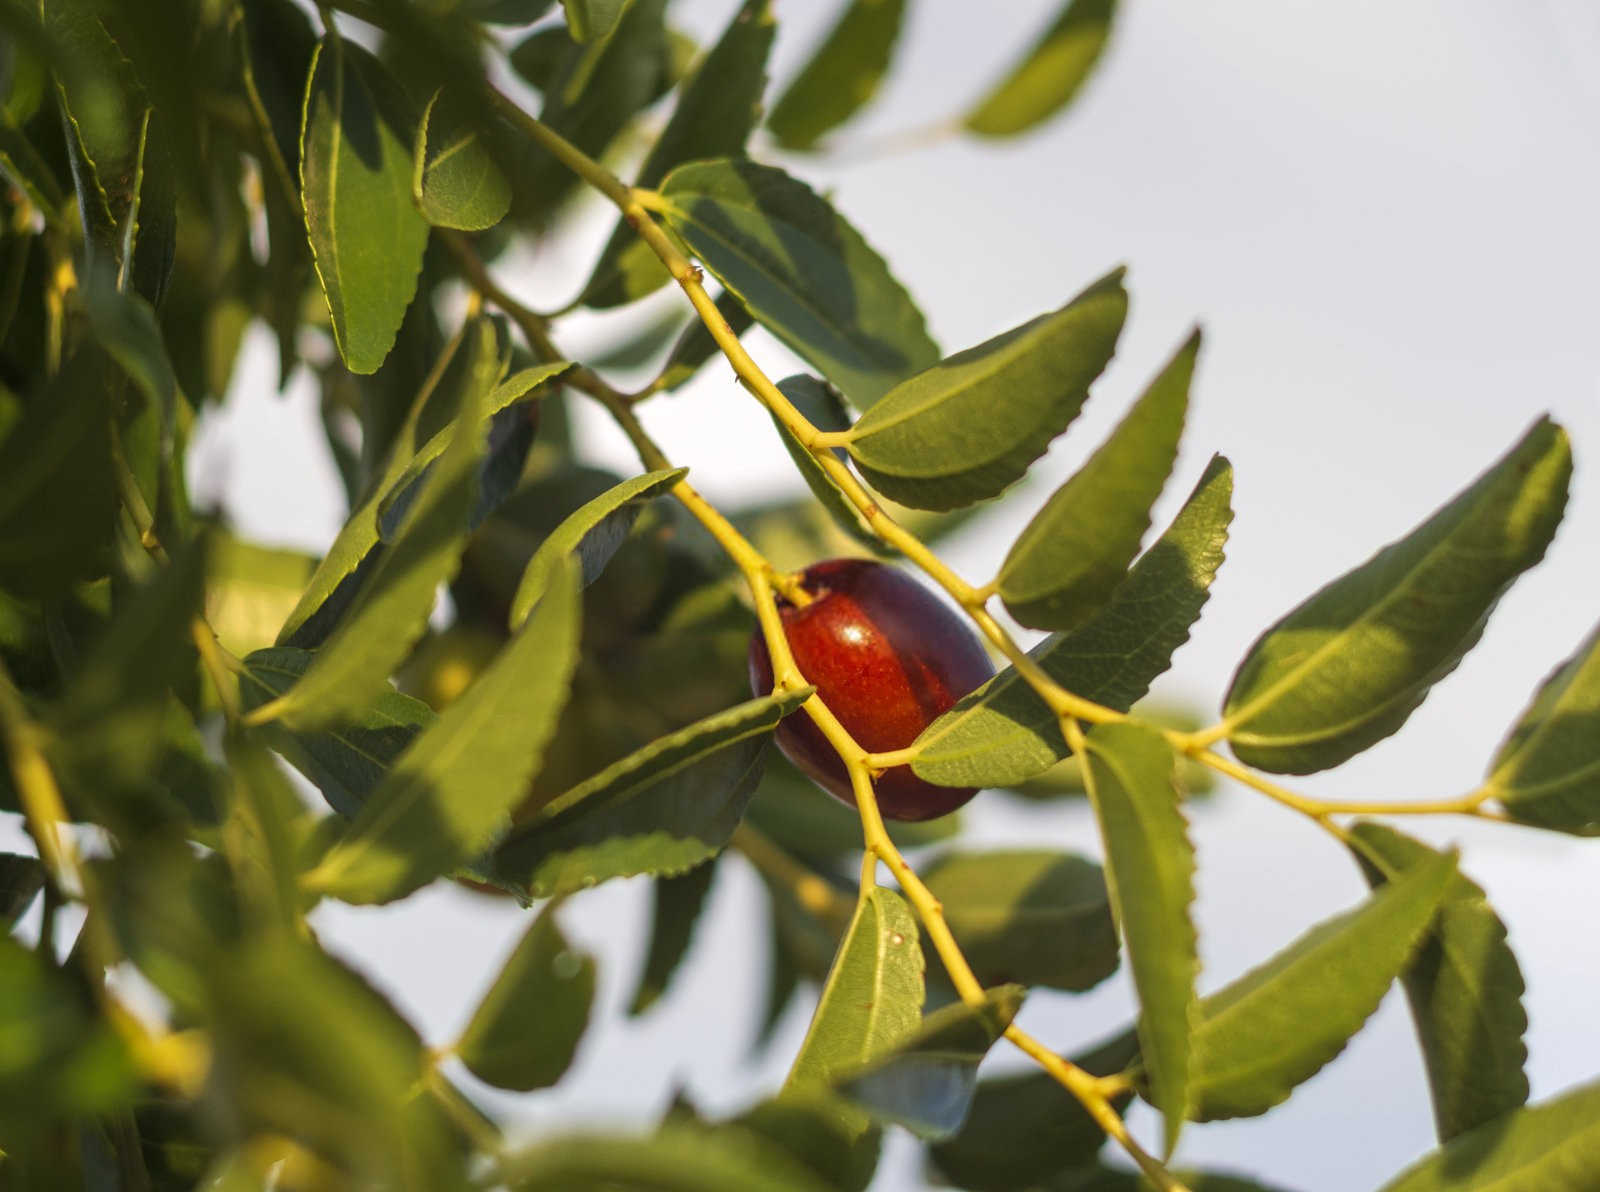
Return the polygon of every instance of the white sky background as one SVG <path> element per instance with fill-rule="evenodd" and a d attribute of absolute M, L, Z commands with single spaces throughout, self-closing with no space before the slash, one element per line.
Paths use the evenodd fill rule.
<path fill-rule="evenodd" d="M 1226 563 L 1196 634 L 1158 688 L 1212 709 L 1254 635 L 1305 595 L 1411 527 L 1506 449 L 1540 412 L 1550 411 L 1572 431 L 1579 466 L 1566 522 L 1546 561 L 1508 594 L 1482 642 L 1396 736 L 1336 771 L 1294 783 L 1324 797 L 1407 799 L 1469 791 L 1539 680 L 1600 618 L 1600 489 L 1589 461 L 1600 458 L 1600 238 L 1594 229 L 1600 13 L 1585 0 L 1360 0 L 1128 0 L 1102 72 L 1067 117 L 1017 142 L 958 141 L 874 160 L 785 162 L 833 198 L 916 295 L 947 352 L 969 345 L 1060 304 L 1116 263 L 1128 263 L 1132 310 L 1119 355 L 1084 416 L 1005 507 L 950 543 L 945 556 L 974 581 L 988 576 L 1027 517 L 1099 440 L 1198 318 L 1207 329 L 1183 457 L 1155 520 L 1164 525 L 1215 449 L 1235 462 L 1237 513 Z M 735 861 L 724 865 L 692 953 L 667 1001 L 638 1022 L 617 1018 L 641 962 L 647 882 L 614 883 L 574 899 L 563 915 L 569 932 L 600 954 L 602 1019 L 559 1092 L 485 1098 L 533 1132 L 568 1123 L 646 1126 L 682 1085 L 708 1110 L 734 1110 L 779 1083 L 806 1024 L 792 1012 L 764 1063 L 746 1064 L 766 977 L 756 879 Z M 1372 1188 L 1431 1144 L 1432 1121 L 1409 1017 L 1397 992 L 1342 1057 L 1265 1119 L 1188 1128 L 1179 1161 L 1233 1166 L 1303 1192 Z M 1600 900 L 1600 843 L 1432 819 L 1399 826 L 1464 848 L 1464 865 L 1502 912 L 1528 979 L 1530 1074 L 1536 1100 L 1600 1073 L 1592 994 L 1600 967 L 1590 911 Z M 1215 988 L 1365 892 L 1353 865 L 1313 826 L 1240 789 L 1194 807 L 1204 991 Z M 344 516 L 306 386 L 274 398 L 275 362 L 263 336 L 252 337 L 229 409 L 209 424 L 196 452 L 197 489 L 222 496 L 239 529 L 261 538 L 323 549 Z M 434 889 L 387 911 L 326 907 L 316 915 L 321 937 L 384 986 L 434 1043 L 450 1039 L 528 921 L 524 911 L 452 889 Z M 880 102 L 839 141 L 861 143 L 962 109 L 1051 15 L 1056 1 L 920 0 Z M 644 406 L 644 421 L 710 497 L 724 502 L 796 492 L 798 484 L 765 416 L 714 366 L 691 391 Z M 974 840 L 1099 851 L 1092 823 L 1080 807 L 1021 810 L 981 796 L 967 811 Z M 1126 1023 L 1133 1003 L 1120 975 L 1086 998 L 1035 992 L 1021 1020 L 1065 1051 Z M 610 226 L 604 217 L 501 277 L 537 305 L 566 301 Z M 789 79 L 837 6 L 780 0 L 775 78 Z M 705 42 L 736 7 L 734 0 L 679 0 L 675 19 Z M 557 328 L 575 356 L 635 316 L 576 317 Z M 636 471 L 625 443 L 600 418 L 584 418 L 600 460 Z M 875 1187 L 917 1187 L 916 1167 L 902 1139 Z M 768 336 L 748 341 L 774 377 L 793 363 Z M 1135 1129 L 1154 1138 L 1154 1115 L 1136 1108 Z"/>

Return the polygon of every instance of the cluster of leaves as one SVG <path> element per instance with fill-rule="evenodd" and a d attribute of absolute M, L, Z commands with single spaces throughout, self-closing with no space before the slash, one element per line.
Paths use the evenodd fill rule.
<path fill-rule="evenodd" d="M 703 49 L 669 26 L 667 0 L 363 0 L 306 9 L 281 0 L 0 0 L 0 796 L 0 809 L 23 816 L 44 857 L 0 856 L 0 915 L 9 930 L 39 901 L 38 946 L 0 941 L 0 1180 L 8 1187 L 622 1187 L 801 1190 L 866 1186 L 886 1123 L 925 1137 L 937 1178 L 970 1188 L 1133 1188 L 1138 1178 L 1101 1160 L 1102 1126 L 1047 1073 L 979 1082 L 976 1069 L 1031 989 L 1083 992 L 1127 962 L 1140 1005 L 1136 1023 L 1078 1063 L 1161 1110 L 1169 1153 L 1183 1123 L 1265 1113 L 1341 1051 L 1398 977 L 1411 998 L 1442 1145 L 1390 1189 L 1579 1188 L 1596 1163 L 1600 1095 L 1592 1087 L 1526 1109 L 1520 975 L 1499 920 L 1453 858 L 1374 822 L 1340 830 L 1374 893 L 1205 999 L 1196 995 L 1193 870 L 1182 801 L 1212 740 L 1258 770 L 1300 774 L 1335 766 L 1394 731 L 1473 644 L 1501 593 L 1544 554 L 1563 509 L 1570 464 L 1564 433 L 1546 420 L 1425 524 L 1315 595 L 1261 636 L 1236 673 L 1212 738 L 1127 717 L 1190 634 L 1224 554 L 1232 469 L 1214 458 L 1177 516 L 1141 554 L 1151 509 L 1174 469 L 1200 335 L 1182 344 L 1087 463 L 1046 501 L 983 590 L 1045 639 L 924 732 L 912 767 L 927 781 L 1046 797 L 1087 793 L 1103 832 L 1103 857 L 961 847 L 957 817 L 897 831 L 902 846 L 937 846 L 923 870 L 986 997 L 955 1000 L 905 899 L 890 888 L 851 889 L 861 829 L 767 747 L 805 690 L 748 699 L 743 658 L 754 621 L 715 535 L 675 502 L 681 468 L 621 477 L 585 464 L 566 409 L 583 392 L 619 410 L 692 379 L 719 346 L 701 324 L 658 323 L 613 356 L 656 363 L 655 380 L 628 396 L 551 345 L 547 320 L 498 299 L 517 325 L 459 292 L 509 250 L 555 234 L 582 186 L 490 84 L 504 62 L 537 97 L 540 124 L 583 158 L 636 157 L 635 184 L 672 240 L 723 287 L 716 306 L 733 334 L 760 323 L 812 368 L 780 389 L 902 523 L 929 543 L 1014 483 L 1075 418 L 1115 351 L 1128 306 L 1120 271 L 1045 316 L 947 356 L 884 261 L 829 202 L 788 172 L 748 157 L 751 140 L 810 153 L 873 95 L 906 15 L 903 0 L 855 0 L 763 118 L 771 0 L 747 0 Z M 566 1072 L 591 1015 L 596 963 L 561 935 L 561 900 L 609 878 L 651 876 L 655 929 L 630 1011 L 645 1014 L 673 979 L 723 852 L 742 830 L 771 897 L 769 1029 L 802 987 L 820 987 L 812 1025 L 781 1094 L 723 1122 L 678 1105 L 650 1138 L 561 1137 L 512 1151 L 442 1060 L 502 1090 L 548 1089 Z M 352 513 L 320 560 L 240 540 L 189 505 L 184 460 L 195 417 L 226 393 L 245 330 L 259 320 L 277 339 L 281 379 L 310 377 Z M 430 1047 L 380 993 L 318 945 L 305 919 L 321 899 L 388 904 L 446 878 L 543 906 L 455 1041 Z M 1578 834 L 1600 831 L 1600 634 L 1550 677 L 1493 760 L 1481 796 L 1516 821 Z M 1071 101 L 1107 42 L 1111 0 L 1074 0 L 952 129 L 985 138 L 1026 133 Z M 731 523 L 770 558 L 799 563 L 854 543 L 890 554 L 839 477 L 775 408 L 777 425 L 815 499 L 732 511 Z M 621 217 L 573 304 L 601 311 L 647 298 L 670 274 Z M 158 1028 L 131 1017 L 105 979 L 116 966 L 135 968 L 166 1001 Z M 1088 730 L 1052 712 L 1037 676 L 1106 713 Z M 56 915 L 76 900 L 88 918 L 68 956 L 56 955 Z M 60 818 L 99 829 L 92 861 L 57 843 Z M 1238 1178 L 1196 1175 L 1191 1188 L 1260 1187 Z M 645 149 L 628 136 L 661 114 Z"/>

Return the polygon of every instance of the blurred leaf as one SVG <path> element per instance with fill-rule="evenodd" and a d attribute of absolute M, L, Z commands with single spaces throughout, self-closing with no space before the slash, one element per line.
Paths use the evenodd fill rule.
<path fill-rule="evenodd" d="M 0 176 L 25 195 L 31 203 L 41 211 L 48 222 L 59 221 L 65 201 L 63 187 L 55 172 L 23 131 L 5 111 L 0 111 Z"/>
<path fill-rule="evenodd" d="M 519 626 L 547 586 L 551 577 L 564 560 L 576 557 L 584 587 L 593 582 L 624 542 L 645 502 L 675 486 L 687 473 L 686 468 L 648 472 L 614 486 L 574 511 L 544 540 L 524 571 L 512 602 L 510 620 L 512 627 Z"/>
<path fill-rule="evenodd" d="M 1384 1185 L 1382 1192 L 1585 1192 L 1600 1162 L 1600 1083 L 1590 1083 L 1570 1090 L 1555 1099 L 1514 1111 L 1480 1126 L 1436 1150 Z"/>
<path fill-rule="evenodd" d="M 759 322 L 813 366 L 859 408 L 870 406 L 901 379 L 936 362 L 939 351 L 925 330 L 923 316 L 881 258 L 833 208 L 806 185 L 773 168 L 738 159 L 689 163 L 674 170 L 660 186 L 667 223 L 727 289 L 736 294 Z"/>
<path fill-rule="evenodd" d="M 717 870 L 715 863 L 706 863 L 675 876 L 657 877 L 653 883 L 653 906 L 649 950 L 627 1011 L 630 1016 L 637 1016 L 652 1007 L 666 990 L 687 951 Z"/>
<path fill-rule="evenodd" d="M 214 536 L 208 566 L 204 613 L 223 647 L 240 657 L 271 642 L 307 585 L 315 569 L 317 560 L 296 550 L 266 547 L 220 532 Z"/>
<path fill-rule="evenodd" d="M 0 475 L 7 479 L 0 491 L 0 585 L 20 596 L 60 597 L 73 582 L 105 573 L 105 551 L 114 536 L 117 498 L 110 461 L 109 416 L 106 400 L 103 357 L 87 348 L 72 358 L 44 391 L 25 403 L 20 418 L 0 440 Z"/>
<path fill-rule="evenodd" d="M 43 887 L 45 880 L 45 870 L 37 857 L 0 852 L 0 930 L 7 932 L 13 929 Z"/>
<path fill-rule="evenodd" d="M 1293 1089 L 1335 1057 L 1365 1022 L 1412 956 L 1457 875 L 1454 854 L 1437 854 L 1424 859 L 1355 908 L 1317 925 L 1267 962 L 1201 1001 L 1194 1034 L 1191 1113 L 1197 1121 L 1260 1115 L 1287 1098 Z"/>
<path fill-rule="evenodd" d="M 1443 1143 L 1526 1103 L 1530 1090 L 1524 1067 L 1528 1052 L 1522 1038 L 1529 1022 L 1521 1000 L 1525 987 L 1520 967 L 1507 942 L 1506 929 L 1475 882 L 1458 872 L 1447 887 L 1442 904 L 1413 958 L 1401 974 L 1426 1063 L 1438 1135 Z M 1377 889 L 1436 858 L 1435 850 L 1384 825 L 1364 821 L 1351 828 L 1351 849 L 1370 885 Z"/>
<path fill-rule="evenodd" d="M 573 40 L 584 43 L 607 37 L 615 28 L 623 12 L 629 5 L 629 0 L 562 0 L 562 4 Z"/>
<path fill-rule="evenodd" d="M 486 385 L 468 385 L 447 447 L 429 468 L 419 496 L 409 503 L 395 535 L 359 589 L 352 607 L 317 651 L 313 664 L 297 684 L 268 710 L 292 730 L 321 729 L 357 713 L 371 702 L 425 628 L 439 585 L 449 580 L 458 566 L 485 442 L 479 403 Z M 492 361 L 479 361 L 479 370 L 493 368 Z M 351 518 L 364 520 L 364 509 Z"/>
<path fill-rule="evenodd" d="M 473 119 L 471 110 L 439 91 L 430 99 L 418 127 L 412 179 L 412 195 L 426 220 L 433 226 L 473 231 L 491 228 L 507 214 L 511 200 L 510 183 L 499 168 Z"/>
<path fill-rule="evenodd" d="M 866 1109 L 875 1118 L 904 1126 L 923 1139 L 941 1141 L 952 1137 L 960 1128 L 970 1108 L 977 1084 L 977 1068 L 991 1047 L 1008 1028 L 1027 993 L 1021 986 L 1009 985 L 987 991 L 985 1004 L 978 1010 L 963 1004 L 950 1005 L 926 1017 L 913 1035 L 897 1044 L 892 1051 L 868 1061 L 864 1067 L 841 1075 L 836 1081 L 840 1094 Z"/>
<path fill-rule="evenodd" d="M 1076 855 L 1045 850 L 994 850 L 944 853 L 922 874 L 926 883 L 945 908 L 945 918 L 981 983 L 988 987 L 1010 982 L 1076 991 L 1089 990 L 1118 968 L 1118 945 L 1104 876 L 1099 866 Z"/>
<path fill-rule="evenodd" d="M 742 156 L 747 138 L 759 119 L 761 95 L 766 81 L 765 67 L 775 30 L 770 0 L 745 0 L 723 33 L 680 89 L 673 115 L 652 146 L 633 185 L 642 188 L 656 188 L 670 170 L 686 161 Z M 593 308 L 615 307 L 643 297 L 672 280 L 664 265 L 623 219 L 619 220 L 583 290 L 582 301 Z"/>
<path fill-rule="evenodd" d="M 273 747 L 321 791 L 331 807 L 347 818 L 354 818 L 396 760 L 436 719 L 426 704 L 390 689 L 359 717 L 321 732 L 291 732 L 275 724 L 262 727 Z M 241 704 L 247 712 L 286 692 L 306 671 L 315 656 L 310 652 L 286 647 L 260 649 L 246 657 L 240 679 Z"/>
<path fill-rule="evenodd" d="M 1170 526 L 1133 567 L 1105 608 L 1076 632 L 1049 635 L 1028 653 L 1053 679 L 1079 695 L 1124 712 L 1145 695 L 1151 682 L 1168 668 L 1173 652 L 1185 642 L 1207 599 L 1210 585 L 1220 564 L 1231 518 L 1232 468 L 1217 455 Z M 918 776 L 945 786 L 1007 787 L 1032 777 L 1069 754 L 1055 715 L 1009 667 L 933 723 L 915 743 L 922 750 L 911 766 Z"/>
<path fill-rule="evenodd" d="M 301 145 L 301 196 L 315 264 L 328 304 L 336 342 L 347 367 L 354 373 L 373 374 L 388 355 L 417 285 L 429 227 L 412 202 L 412 131 L 400 92 L 377 59 L 347 40 L 324 39 L 313 57 L 305 101 Z"/>
<path fill-rule="evenodd" d="M 525 1092 L 554 1085 L 568 1068 L 589 1021 L 595 988 L 595 961 L 589 954 L 573 949 L 559 929 L 551 904 L 537 917 L 509 957 L 454 1048 L 456 1054 L 474 1075 L 494 1087 Z"/>
<path fill-rule="evenodd" d="M 1490 764 L 1490 774 L 1483 789 L 1502 803 L 1510 817 L 1517 822 L 1587 835 L 1600 834 L 1600 630 L 1598 626 L 1580 645 L 1575 653 L 1547 677 Z"/>
<path fill-rule="evenodd" d="M 575 570 L 567 566 L 555 578 L 544 599 L 499 656 L 464 695 L 441 714 L 399 758 L 353 820 L 348 831 L 307 878 L 309 887 L 353 903 L 386 902 L 401 897 L 486 850 L 503 829 L 537 768 L 568 691 L 579 639 L 579 600 Z"/>
<path fill-rule="evenodd" d="M 530 24 L 542 17 L 552 5 L 555 0 L 465 0 L 463 8 L 467 14 L 480 21 L 488 23 L 517 26 Z"/>
<path fill-rule="evenodd" d="M 1073 1095 L 1046 1072 L 1037 1070 L 979 1081 L 965 1122 L 954 1136 L 930 1148 L 935 1169 L 959 1186 L 979 1192 L 1006 1192 L 1043 1183 L 1053 1175 L 1090 1162 L 1105 1142 L 1104 1132 Z M 1094 1076 L 1108 1076 L 1123 1070 L 1139 1054 L 1135 1034 L 1131 1029 L 1072 1061 Z M 1125 1093 L 1111 1100 L 1119 1112 L 1131 1096 Z"/>
<path fill-rule="evenodd" d="M 240 735 L 225 742 L 232 788 L 227 819 L 221 827 L 221 850 L 228 858 L 245 906 L 260 924 L 293 932 L 298 924 L 304 901 L 298 888 L 301 849 L 312 828 L 311 816 L 270 754 L 262 746 Z"/>
<path fill-rule="evenodd" d="M 1070 103 L 1098 62 L 1107 41 L 1116 10 L 1116 0 L 1071 0 L 1042 37 L 965 118 L 965 130 L 987 137 L 1004 137 L 1019 134 L 1052 117 Z"/>
<path fill-rule="evenodd" d="M 782 1148 L 836 1192 L 864 1192 L 876 1171 L 880 1151 L 880 1137 L 874 1134 L 853 1139 L 840 1122 L 835 1098 L 822 1092 L 798 1093 L 791 1090 L 752 1107 L 721 1128 L 739 1127 L 755 1133 Z"/>
<path fill-rule="evenodd" d="M 1187 410 L 1189 387 L 1200 339 L 1197 330 L 1090 459 L 1053 494 L 1011 546 L 995 582 L 1008 611 L 1022 624 L 1034 628 L 1064 630 L 1074 628 L 1102 607 L 1125 576 L 1150 522 L 1149 511 L 1163 489 L 1174 464 Z"/>
<path fill-rule="evenodd" d="M 661 371 L 659 385 L 663 391 L 674 391 L 695 376 L 706 362 L 719 355 L 719 348 L 703 321 L 697 318 L 686 328 L 673 347 Z M 723 291 L 714 304 L 735 337 L 741 336 L 753 325 L 754 319 L 738 296 L 730 291 Z"/>
<path fill-rule="evenodd" d="M 847 449 L 869 483 L 884 495 L 915 508 L 947 510 L 994 496 L 1019 478 L 1076 417 L 1087 398 L 1089 386 L 1111 360 L 1126 315 L 1127 297 L 1120 268 L 1073 299 L 1067 306 L 936 363 L 894 387 L 856 422 Z"/>
<path fill-rule="evenodd" d="M 739 821 L 760 776 L 763 751 L 778 721 L 811 694 L 809 687 L 800 692 L 752 700 L 661 737 L 550 800 L 521 822 L 497 849 L 490 865 L 495 876 L 532 897 L 554 897 L 616 877 L 681 873 L 711 857 L 723 847 Z"/>
<path fill-rule="evenodd" d="M 833 1192 L 786 1150 L 746 1130 L 709 1131 L 702 1127 L 667 1125 L 648 1138 L 593 1134 L 574 1134 L 553 1138 L 515 1155 L 507 1161 L 508 1186 L 516 1192 L 549 1192 L 585 1189 L 649 1189 L 653 1192 Z"/>
<path fill-rule="evenodd" d="M 889 66 L 891 53 L 903 22 L 906 0 L 851 0 L 830 32 L 776 102 L 766 123 L 783 148 L 796 151 L 812 150 L 820 138 L 849 119 L 872 98 Z"/>
<path fill-rule="evenodd" d="M 785 1084 L 786 1092 L 830 1084 L 841 1075 L 892 1050 L 915 1033 L 922 1019 L 924 965 L 915 915 L 898 893 L 876 886 L 858 902 L 856 913 L 837 952 L 808 1031 Z M 858 1110 L 841 1108 L 838 1115 L 851 1139 L 867 1131 L 870 1120 Z"/>
<path fill-rule="evenodd" d="M 1448 674 L 1475 643 L 1498 600 L 1518 576 L 1541 559 L 1562 515 L 1572 469 L 1566 431 L 1542 417 L 1505 456 L 1421 526 L 1325 587 L 1273 625 L 1254 644 L 1235 674 L 1224 704 L 1224 718 L 1234 753 L 1246 764 L 1274 772 L 1309 773 L 1336 766 L 1399 729 L 1439 679 Z"/>
<path fill-rule="evenodd" d="M 1172 1151 L 1193 1096 L 1195 1063 L 1191 1036 L 1196 1011 L 1197 942 L 1190 909 L 1194 899 L 1195 858 L 1174 784 L 1175 765 L 1172 750 L 1157 729 L 1131 722 L 1097 725 L 1086 735 L 1088 793 L 1098 821 L 1106 858 L 1106 882 L 1113 910 L 1121 929 L 1141 1012 L 1137 1028 L 1152 1102 L 1164 1116 L 1166 1154 Z"/>
<path fill-rule="evenodd" d="M 1052 1192 L 1148 1192 L 1151 1185 L 1138 1171 L 1114 1168 L 1097 1163 L 1080 1171 L 1070 1172 L 1051 1185 Z M 1282 1187 L 1259 1182 L 1253 1178 L 1222 1172 L 1197 1170 L 1179 1167 L 1168 1170 L 1190 1192 L 1287 1192 Z"/>

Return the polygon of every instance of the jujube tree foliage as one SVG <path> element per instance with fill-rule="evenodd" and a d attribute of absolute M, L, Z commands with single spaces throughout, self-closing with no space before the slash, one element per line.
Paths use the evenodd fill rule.
<path fill-rule="evenodd" d="M 1173 478 L 1201 332 L 1161 359 L 1119 363 L 1150 379 L 1117 424 L 976 583 L 943 564 L 931 544 L 1018 480 L 1075 419 L 1114 356 L 1129 304 L 1122 271 L 1064 290 L 1058 309 L 949 351 L 870 239 L 801 176 L 878 86 L 906 15 L 903 0 L 851 0 L 797 76 L 768 87 L 772 0 L 745 0 L 705 46 L 677 32 L 667 0 L 0 0 L 0 806 L 23 819 L 38 854 L 0 857 L 0 915 L 38 926 L 0 944 L 0 1181 L 6 1188 L 446 1188 L 863 1189 L 887 1128 L 925 1139 L 928 1178 L 969 1189 L 1262 1188 L 1172 1165 L 1186 1124 L 1267 1113 L 1338 1054 L 1397 980 L 1405 987 L 1433 1099 L 1438 1145 L 1385 1189 L 1586 1189 L 1600 1168 L 1600 1084 L 1527 1106 L 1521 976 L 1500 920 L 1458 860 L 1391 825 L 1402 817 L 1454 814 L 1584 835 L 1600 830 L 1600 636 L 1575 644 L 1489 757 L 1478 789 L 1430 803 L 1329 802 L 1298 793 L 1284 776 L 1329 770 L 1394 733 L 1473 645 L 1507 587 L 1543 557 L 1562 516 L 1572 466 L 1566 434 L 1543 418 L 1425 521 L 1266 626 L 1228 683 L 1214 724 L 1180 723 L 1141 702 L 1200 617 L 1227 545 L 1233 470 L 1222 455 L 1180 482 L 1190 496 L 1152 535 L 1150 509 Z M 509 1140 L 473 1100 L 482 1084 L 554 1098 L 590 1018 L 597 964 L 562 935 L 562 902 L 613 878 L 654 881 L 654 930 L 630 1012 L 644 1015 L 672 981 L 723 854 L 752 862 L 770 899 L 768 1028 L 796 996 L 814 1000 L 813 1021 L 781 1090 L 725 1121 L 678 1103 L 653 1134 Z M 258 322 L 277 337 L 280 375 L 310 374 L 351 514 L 320 560 L 242 540 L 186 497 L 186 450 L 197 415 L 227 391 L 244 329 Z M 1217 773 L 1313 820 L 1370 883 L 1371 895 L 1200 997 L 1186 798 Z M 307 918 L 323 900 L 382 905 L 452 879 L 527 905 L 528 931 L 455 1038 L 424 1039 L 360 974 L 321 948 Z M 716 509 L 647 432 L 650 409 L 709 367 L 740 381 L 724 400 L 761 403 L 812 496 L 775 507 Z M 1073 0 L 943 132 L 980 139 L 1022 135 L 1063 111 L 1091 72 L 1111 30 L 1113 0 Z M 955 804 L 997 790 L 1089 799 L 1101 855 L 964 845 Z M 566 309 L 541 313 L 518 301 L 506 254 L 566 231 L 565 211 L 610 203 L 615 227 Z M 1133 978 L 1127 1030 L 1072 1058 L 1014 1023 L 1024 997 L 1069 997 L 1123 966 Z M 562 350 L 564 314 L 624 307 L 674 284 L 688 303 L 585 361 Z M 586 462 L 568 408 L 597 402 L 638 450 L 640 473 L 618 477 Z M 739 341 L 759 324 L 807 369 L 777 382 Z M 978 1079 L 979 1061 L 997 1045 L 1031 1056 L 1032 1074 Z M 162 998 L 162 1014 L 135 1013 L 115 975 L 137 972 Z M 1160 1112 L 1158 1136 L 1136 1141 L 1121 1115 L 1136 1096 Z M 615 362 L 650 360 L 655 379 L 629 392 L 607 379 Z M 853 814 L 772 748 L 774 734 Z M 1026 651 L 1010 625 L 1046 632 Z"/>

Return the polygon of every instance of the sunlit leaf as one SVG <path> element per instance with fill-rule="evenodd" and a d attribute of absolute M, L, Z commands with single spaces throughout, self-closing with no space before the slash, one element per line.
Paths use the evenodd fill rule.
<path fill-rule="evenodd" d="M 1566 432 L 1542 417 L 1507 454 L 1419 527 L 1312 596 L 1267 630 L 1252 647 L 1232 679 L 1223 713 L 1234 752 L 1246 764 L 1278 772 L 1307 773 L 1335 766 L 1398 730 L 1438 680 L 1451 671 L 1479 638 L 1490 612 L 1513 581 L 1541 558 L 1563 513 L 1572 464 Z"/>
<path fill-rule="evenodd" d="M 810 150 L 822 136 L 848 120 L 872 98 L 888 68 L 892 49 L 899 35 L 906 7 L 905 0 L 852 0 L 835 25 L 773 106 L 767 125 L 784 149 Z"/>
<path fill-rule="evenodd" d="M 591 955 L 573 948 L 561 932 L 550 905 L 533 922 L 501 969 L 454 1048 L 456 1054 L 474 1075 L 497 1088 L 525 1091 L 552 1086 L 568 1068 L 588 1023 L 595 990 L 595 962 Z"/>
<path fill-rule="evenodd" d="M 272 642 L 279 629 L 294 608 L 317 566 L 313 556 L 292 549 L 268 547 L 220 532 L 214 536 L 208 564 L 205 599 L 205 615 L 223 647 L 241 657 Z"/>
<path fill-rule="evenodd" d="M 1197 330 L 1090 459 L 1057 490 L 1014 542 L 996 578 L 997 589 L 1009 612 L 1022 624 L 1035 628 L 1061 630 L 1074 628 L 1104 605 L 1125 574 L 1149 525 L 1149 510 L 1162 491 L 1174 463 L 1187 409 L 1190 380 L 1200 340 Z"/>
<path fill-rule="evenodd" d="M 840 389 L 859 408 L 870 406 L 900 380 L 936 362 L 939 352 L 925 330 L 923 316 L 881 258 L 831 206 L 807 186 L 776 169 L 744 160 L 694 162 L 675 169 L 660 186 L 666 220 L 725 288 L 737 294 L 756 319 Z"/>
<path fill-rule="evenodd" d="M 848 451 L 871 485 L 888 497 L 916 508 L 945 510 L 995 496 L 1023 475 L 1027 468 L 1076 417 L 1088 396 L 1088 387 L 1111 360 L 1126 315 L 1127 298 L 1120 269 L 1090 287 L 1066 306 L 948 358 L 898 384 L 859 419 L 849 436 Z"/>
<path fill-rule="evenodd" d="M 576 41 L 583 43 L 607 37 L 614 29 L 628 4 L 628 0 L 561 0 L 571 34 Z"/>
<path fill-rule="evenodd" d="M 1052 117 L 1071 102 L 1097 63 L 1108 39 L 1116 8 L 1116 0 L 1070 0 L 1056 20 L 1014 67 L 965 118 L 965 129 L 982 136 L 1001 137 L 1019 134 Z"/>
<path fill-rule="evenodd" d="M 1427 1068 L 1438 1135 L 1443 1143 L 1525 1103 L 1530 1089 L 1523 1067 L 1528 1053 L 1522 1038 L 1529 1021 L 1520 999 L 1525 987 L 1520 967 L 1507 942 L 1506 929 L 1475 882 L 1458 871 L 1449 885 L 1437 915 L 1402 976 Z M 1351 828 L 1351 848 L 1370 884 L 1377 888 L 1437 856 L 1433 849 L 1386 826 L 1365 821 Z"/>
<path fill-rule="evenodd" d="M 412 178 L 412 195 L 427 222 L 434 226 L 474 231 L 484 230 L 497 224 L 510 209 L 511 185 L 495 161 L 468 108 L 454 103 L 442 90 L 431 97 L 418 126 Z"/>
<path fill-rule="evenodd" d="M 1077 631 L 1049 635 L 1028 653 L 1052 678 L 1076 694 L 1125 712 L 1167 668 L 1207 601 L 1210 584 L 1221 564 L 1231 518 L 1232 468 L 1221 456 L 1214 457 L 1189 499 L 1160 538 L 1140 558 L 1103 610 Z M 1056 717 L 1009 666 L 933 723 L 916 742 L 921 752 L 912 764 L 915 773 L 930 781 L 952 786 L 1005 787 L 1030 779 L 1069 754 Z"/>

